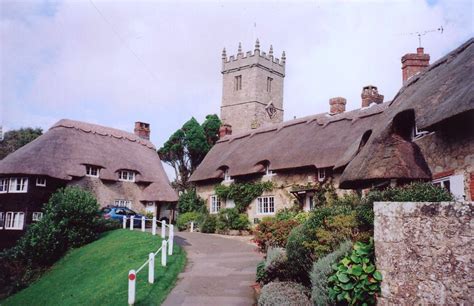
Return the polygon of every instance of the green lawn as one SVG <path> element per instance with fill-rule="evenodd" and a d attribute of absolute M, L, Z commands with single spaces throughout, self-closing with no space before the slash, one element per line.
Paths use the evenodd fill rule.
<path fill-rule="evenodd" d="M 78 249 L 72 250 L 37 281 L 25 289 L 1 302 L 0 305 L 91 305 L 127 305 L 128 287 L 128 270 L 137 269 L 148 259 L 148 254 L 152 251 L 156 251 L 161 245 L 161 238 L 140 231 L 116 230 L 104 234 L 99 240 Z M 168 257 L 167 267 L 161 267 L 161 252 L 155 259 L 155 283 L 149 285 L 147 281 L 148 267 L 144 268 L 137 276 L 136 290 L 136 305 L 160 305 L 173 287 L 179 274 L 185 266 L 186 256 L 183 250 L 175 243 L 173 255 Z"/>

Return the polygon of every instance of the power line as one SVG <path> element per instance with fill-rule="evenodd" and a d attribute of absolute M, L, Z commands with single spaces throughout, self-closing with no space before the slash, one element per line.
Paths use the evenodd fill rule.
<path fill-rule="evenodd" d="M 89 0 L 90 4 L 91 4 L 102 19 L 107 23 L 110 28 L 118 38 L 127 48 L 134 56 L 143 66 L 143 67 L 151 77 L 154 81 L 158 82 L 157 78 L 153 73 L 147 66 L 146 64 L 140 57 L 130 46 L 128 43 L 120 34 L 114 27 L 110 21 L 106 18 L 92 0 Z"/>

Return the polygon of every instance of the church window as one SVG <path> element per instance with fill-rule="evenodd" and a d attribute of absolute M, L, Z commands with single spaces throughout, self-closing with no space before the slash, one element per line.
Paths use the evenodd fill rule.
<path fill-rule="evenodd" d="M 273 79 L 274 78 L 267 77 L 267 92 L 271 92 L 271 87 Z"/>
<path fill-rule="evenodd" d="M 242 89 L 242 75 L 238 75 L 240 76 L 235 76 L 234 81 L 234 90 L 237 91 Z"/>

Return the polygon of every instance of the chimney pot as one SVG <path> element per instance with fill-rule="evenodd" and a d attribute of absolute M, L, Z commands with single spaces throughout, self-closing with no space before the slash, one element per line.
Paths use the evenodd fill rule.
<path fill-rule="evenodd" d="M 406 84 L 407 80 L 413 76 L 425 70 L 429 65 L 430 55 L 424 53 L 424 48 L 421 47 L 417 48 L 417 53 L 410 53 L 406 54 L 401 58 L 402 68 L 402 76 L 403 84 Z"/>
<path fill-rule="evenodd" d="M 228 135 L 231 135 L 232 133 L 232 126 L 229 124 L 224 124 L 226 123 L 222 124 L 220 128 L 219 129 L 219 137 L 220 139 Z"/>
<path fill-rule="evenodd" d="M 347 102 L 345 98 L 341 97 L 334 97 L 336 98 L 331 98 L 329 101 L 330 106 L 330 110 L 329 114 L 331 115 L 335 115 L 341 113 L 342 113 L 345 111 L 345 107 Z"/>
<path fill-rule="evenodd" d="M 143 139 L 149 140 L 150 138 L 150 125 L 151 124 L 142 122 L 136 121 L 138 122 L 135 122 L 134 134 Z"/>
<path fill-rule="evenodd" d="M 378 91 L 377 87 L 372 85 L 366 85 L 368 86 L 364 86 L 362 92 L 361 96 L 362 100 L 362 104 L 361 106 L 362 108 L 370 106 L 372 103 L 379 104 L 383 103 L 384 97 L 384 96 L 379 94 Z"/>

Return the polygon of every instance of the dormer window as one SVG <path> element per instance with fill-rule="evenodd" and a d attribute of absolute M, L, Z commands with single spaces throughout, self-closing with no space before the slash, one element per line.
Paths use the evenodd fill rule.
<path fill-rule="evenodd" d="M 413 140 L 415 140 L 421 138 L 429 133 L 428 131 L 419 130 L 416 125 L 416 123 L 413 128 Z"/>
<path fill-rule="evenodd" d="M 126 170 L 122 170 L 120 171 L 119 172 L 119 179 L 120 181 L 124 181 L 135 182 L 135 173 L 134 171 Z"/>
<path fill-rule="evenodd" d="M 224 181 L 230 181 L 232 180 L 230 175 L 229 173 L 229 169 L 227 169 L 229 168 L 225 169 L 224 174 Z"/>
<path fill-rule="evenodd" d="M 323 181 L 326 179 L 326 169 L 322 168 L 320 169 L 318 169 L 318 181 L 322 182 Z"/>
<path fill-rule="evenodd" d="M 0 178 L 0 193 L 7 193 L 8 189 L 8 185 L 9 179 L 5 178 Z"/>
<path fill-rule="evenodd" d="M 99 177 L 99 167 L 90 165 L 86 165 L 86 176 L 93 177 Z"/>
<path fill-rule="evenodd" d="M 269 165 L 266 165 L 265 170 L 265 175 L 269 175 L 269 176 L 274 174 L 275 173 L 271 170 L 270 169 Z"/>
<path fill-rule="evenodd" d="M 26 193 L 28 188 L 28 178 L 10 178 L 9 183 L 9 192 L 12 193 Z"/>
<path fill-rule="evenodd" d="M 36 180 L 36 186 L 42 187 L 46 187 L 46 178 L 38 177 Z"/>

